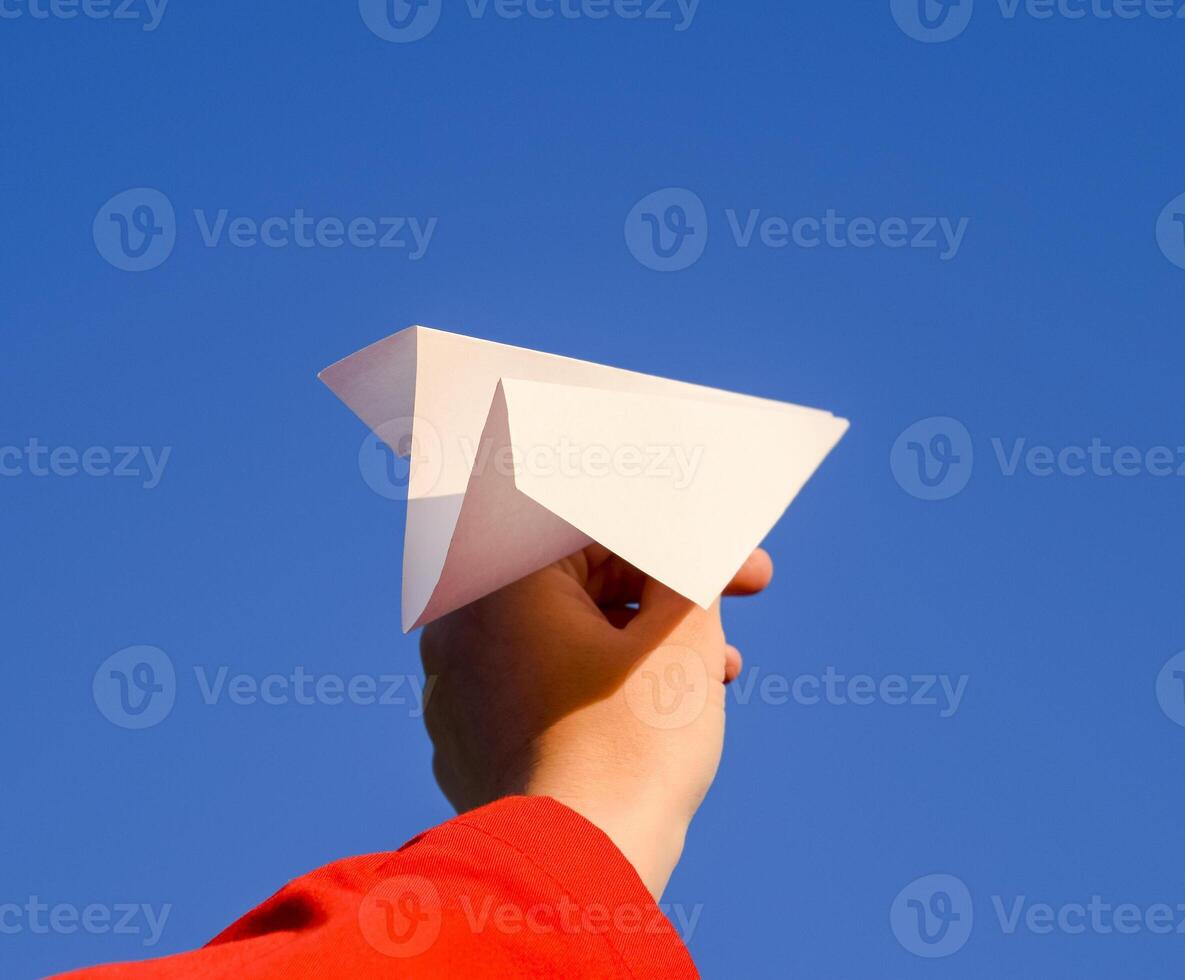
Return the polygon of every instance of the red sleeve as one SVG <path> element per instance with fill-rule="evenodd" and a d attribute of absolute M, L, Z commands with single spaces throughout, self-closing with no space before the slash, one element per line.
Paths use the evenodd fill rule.
<path fill-rule="evenodd" d="M 604 833 L 575 812 L 550 799 L 515 797 L 467 813 L 415 837 L 398 851 L 345 859 L 295 880 L 200 949 L 149 962 L 102 966 L 69 974 L 71 980 L 192 980 L 281 978 L 285 980 L 361 980 L 365 978 L 589 977 L 675 980 L 699 977 L 687 950 L 627 860 Z"/>

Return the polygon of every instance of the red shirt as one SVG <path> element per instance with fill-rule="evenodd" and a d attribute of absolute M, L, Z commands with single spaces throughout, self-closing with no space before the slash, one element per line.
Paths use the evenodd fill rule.
<path fill-rule="evenodd" d="M 684 945 L 627 860 L 604 833 L 570 809 L 548 798 L 507 798 L 458 817 L 413 838 L 397 851 L 351 858 L 331 864 L 295 880 L 200 949 L 142 963 L 107 965 L 67 974 L 73 980 L 165 980 L 221 978 L 303 980 L 382 978 L 586 977 L 678 980 L 699 977 Z"/>

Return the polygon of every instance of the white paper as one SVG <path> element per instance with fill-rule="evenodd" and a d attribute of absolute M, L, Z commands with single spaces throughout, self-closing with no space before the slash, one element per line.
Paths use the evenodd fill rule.
<path fill-rule="evenodd" d="M 380 341 L 325 369 L 319 376 L 393 451 L 409 457 L 401 622 L 406 633 L 596 541 L 702 607 L 711 604 L 846 431 L 849 422 L 822 410 L 752 397 L 415 326 Z"/>

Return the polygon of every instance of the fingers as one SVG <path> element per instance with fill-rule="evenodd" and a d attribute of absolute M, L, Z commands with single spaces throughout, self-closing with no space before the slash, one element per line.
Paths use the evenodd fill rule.
<path fill-rule="evenodd" d="M 602 609 L 602 613 L 612 626 L 618 629 L 624 629 L 631 623 L 638 613 L 636 608 L 625 606 L 615 606 Z"/>
<path fill-rule="evenodd" d="M 646 579 L 642 589 L 637 613 L 626 630 L 646 635 L 651 642 L 685 643 L 695 647 L 698 641 L 722 637 L 723 631 L 720 615 L 720 601 L 716 601 L 706 610 L 654 579 Z"/>
<path fill-rule="evenodd" d="M 602 546 L 594 544 L 583 550 L 587 564 L 587 578 L 583 584 L 586 590 L 595 603 L 600 606 L 622 606 L 639 601 L 646 578 L 644 573 Z"/>
<path fill-rule="evenodd" d="M 653 579 L 647 579 L 644 583 L 638 609 L 632 618 L 626 617 L 625 630 L 637 635 L 649 644 L 683 644 L 698 649 L 719 644 L 724 653 L 723 682 L 728 685 L 739 676 L 743 667 L 743 656 L 738 648 L 725 642 L 721 614 L 721 604 L 719 599 L 706 610 Z M 758 548 L 733 579 L 726 594 L 749 595 L 760 591 L 767 586 L 772 576 L 772 563 L 767 553 Z"/>
<path fill-rule="evenodd" d="M 734 645 L 728 644 L 725 650 L 725 670 L 724 683 L 728 684 L 735 680 L 739 675 L 743 667 L 743 658 L 741 652 Z"/>
<path fill-rule="evenodd" d="M 647 577 L 643 572 L 601 546 L 595 544 L 584 549 L 583 555 L 587 563 L 587 576 L 582 584 L 595 603 L 602 607 L 623 606 L 640 601 Z M 769 555 L 763 548 L 756 548 L 723 591 L 726 596 L 745 596 L 759 593 L 769 585 L 773 574 L 773 564 Z"/>
<path fill-rule="evenodd" d="M 773 575 L 773 565 L 771 557 L 763 548 L 756 548 L 742 566 L 724 591 L 724 595 L 731 596 L 753 595 L 762 591 L 769 585 Z"/>

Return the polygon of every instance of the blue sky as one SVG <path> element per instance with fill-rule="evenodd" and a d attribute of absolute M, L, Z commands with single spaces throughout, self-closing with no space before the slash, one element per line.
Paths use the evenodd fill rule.
<path fill-rule="evenodd" d="M 729 604 L 726 623 L 748 666 L 731 696 L 726 760 L 667 895 L 705 977 L 1169 978 L 1179 972 L 1185 887 L 1179 843 L 1185 763 L 1185 616 L 1179 543 L 1185 483 L 1181 389 L 1185 243 L 1179 68 L 1184 26 L 1176 0 L 815 3 L 530 5 L 448 0 L 418 8 L 273 2 L 106 6 L 4 0 L 0 22 L 5 266 L 0 300 L 0 589 L 6 610 L 0 877 L 0 972 L 17 980 L 95 961 L 158 955 L 198 945 L 293 876 L 341 856 L 391 848 L 450 813 L 432 781 L 419 711 L 417 642 L 397 626 L 402 508 L 367 486 L 357 460 L 366 431 L 313 377 L 326 363 L 414 322 L 831 410 L 852 420 L 851 431 L 768 539 L 778 576 L 764 597 Z M 97 677 L 114 670 L 163 690 L 137 729 Z M 251 687 L 278 673 L 290 684 L 268 704 Z M 354 697 L 336 698 L 330 675 L 359 681 Z"/>

